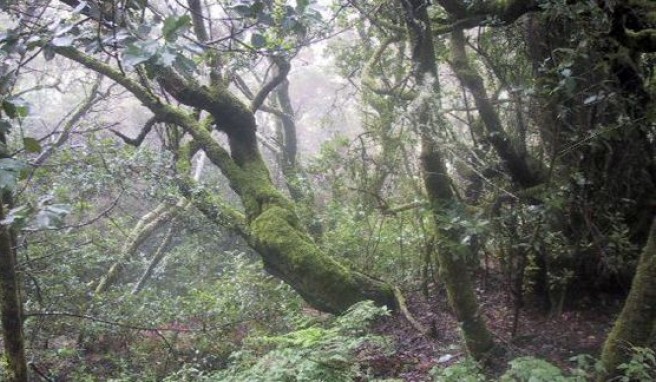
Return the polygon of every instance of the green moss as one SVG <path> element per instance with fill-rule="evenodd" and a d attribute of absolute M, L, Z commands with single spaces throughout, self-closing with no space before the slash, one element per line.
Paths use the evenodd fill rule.
<path fill-rule="evenodd" d="M 379 305 L 386 305 L 392 309 L 396 306 L 393 291 L 389 285 L 348 269 L 321 252 L 308 235 L 289 223 L 297 220 L 294 212 L 279 206 L 271 206 L 263 211 L 250 225 L 256 248 L 261 255 L 266 269 L 292 286 L 311 305 L 321 310 L 333 313 L 341 313 L 356 302 L 367 300 L 372 300 Z"/>
<path fill-rule="evenodd" d="M 191 173 L 191 163 L 190 159 L 191 153 L 191 146 L 188 144 L 181 146 L 178 152 L 178 159 L 176 162 L 176 169 L 179 174 L 187 174 Z"/>
<path fill-rule="evenodd" d="M 467 349 L 472 357 L 480 362 L 487 359 L 494 348 L 492 337 L 484 322 L 474 290 L 465 259 L 449 252 L 445 247 L 438 251 L 440 269 L 440 276 L 444 281 L 447 291 L 448 300 L 460 323 Z M 443 232 L 444 240 L 457 240 L 448 232 Z"/>
<path fill-rule="evenodd" d="M 621 313 L 616 322 L 604 345 L 601 360 L 607 375 L 602 375 L 599 380 L 605 380 L 617 373 L 617 366 L 630 359 L 630 348 L 635 347 L 644 347 L 649 345 L 649 341 L 654 331 L 654 325 L 656 321 L 656 220 L 653 221 L 648 242 L 644 248 L 633 281 L 631 289 Z"/>

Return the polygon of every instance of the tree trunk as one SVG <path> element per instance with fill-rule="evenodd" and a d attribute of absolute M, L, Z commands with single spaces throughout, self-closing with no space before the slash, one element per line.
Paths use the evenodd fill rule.
<path fill-rule="evenodd" d="M 8 378 L 7 382 L 20 382 L 27 381 L 27 372 L 22 325 L 22 311 L 18 283 L 18 279 L 15 270 L 15 255 L 13 244 L 12 236 L 7 226 L 1 225 L 0 230 L 0 305 L 5 355 L 8 366 L 7 368 Z M 4 205 L 0 205 L 0 219 L 4 219 L 5 216 Z"/>
<path fill-rule="evenodd" d="M 282 116 L 278 116 L 276 120 L 276 128 L 281 139 L 281 151 L 278 160 L 280 164 L 290 196 L 299 208 L 297 209 L 309 232 L 315 240 L 320 241 L 323 234 L 323 228 L 320 220 L 316 219 L 314 215 L 315 203 L 315 197 L 312 185 L 301 167 L 298 160 L 297 137 L 295 117 L 289 93 L 289 82 L 286 78 L 278 87 L 275 92 L 275 96 L 278 104 L 282 112 Z"/>
<path fill-rule="evenodd" d="M 8 377 L 7 382 L 27 382 L 27 368 L 24 343 L 22 316 L 22 305 L 18 277 L 16 271 L 16 255 L 13 235 L 9 226 L 0 223 L 0 312 L 5 356 L 8 365 L 7 369 Z M 11 196 L 10 191 L 2 189 L 0 193 L 0 221 L 6 217 L 6 209 L 11 207 Z M 4 133 L 0 133 L 0 141 L 4 147 L 6 141 Z M 7 157 L 2 153 L 1 157 Z"/>
<path fill-rule="evenodd" d="M 167 253 L 168 247 L 170 243 L 172 238 L 173 228 L 175 225 L 175 221 L 171 221 L 169 224 L 169 227 L 163 239 L 146 269 L 131 292 L 132 296 L 138 294 L 144 287 L 147 281 L 150 279 L 156 268 L 161 262 L 164 258 Z"/>
<path fill-rule="evenodd" d="M 476 297 L 466 261 L 468 247 L 460 245 L 460 230 L 456 229 L 446 230 L 441 228 L 439 221 L 451 211 L 458 213 L 459 202 L 453 192 L 443 156 L 433 135 L 432 127 L 443 125 L 445 121 L 436 121 L 433 116 L 438 114 L 433 111 L 428 99 L 424 97 L 417 109 L 415 123 L 419 130 L 421 141 L 421 161 L 424 182 L 435 220 L 438 243 L 438 257 L 440 269 L 440 275 L 446 286 L 449 302 L 460 323 L 468 352 L 476 360 L 485 361 L 494 347 L 492 336 L 485 324 Z M 439 87 L 437 81 L 437 70 L 431 30 L 425 1 L 419 0 L 401 1 L 405 12 L 411 45 L 413 49 L 414 74 L 419 84 L 430 85 L 438 93 Z M 430 84 L 429 79 L 435 82 Z"/>
<path fill-rule="evenodd" d="M 617 374 L 617 366 L 629 360 L 632 347 L 643 347 L 648 346 L 656 324 L 656 218 L 652 224 L 648 241 L 642 252 L 629 294 L 622 310 L 604 344 L 601 359 L 606 373 L 599 377 L 598 381 L 605 381 Z"/>
<path fill-rule="evenodd" d="M 179 101 L 189 106 L 201 108 L 208 111 L 216 122 L 216 128 L 227 135 L 229 151 L 222 147 L 213 139 L 208 131 L 181 114 L 171 115 L 170 107 L 164 110 L 174 121 L 186 129 L 205 152 L 209 160 L 219 168 L 229 181 L 231 187 L 241 199 L 249 232 L 249 243 L 261 256 L 266 270 L 291 286 L 313 307 L 330 313 L 342 313 L 357 301 L 372 300 L 378 305 L 393 309 L 397 306 L 393 289 L 390 285 L 343 266 L 320 250 L 300 223 L 293 203 L 277 190 L 271 179 L 269 171 L 259 151 L 256 135 L 257 126 L 252 111 L 225 88 L 217 88 L 210 91 L 186 82 L 176 74 L 163 69 L 163 76 L 158 79 L 165 89 Z"/>
<path fill-rule="evenodd" d="M 541 163 L 518 150 L 512 143 L 511 139 L 504 129 L 500 117 L 491 102 L 486 90 L 483 79 L 476 70 L 469 62 L 465 48 L 465 37 L 462 30 L 456 29 L 451 33 L 452 68 L 458 79 L 469 91 L 472 95 L 478 112 L 487 132 L 486 140 L 490 142 L 503 162 L 514 182 L 525 188 L 533 187 L 543 182 L 546 171 L 542 168 Z"/>

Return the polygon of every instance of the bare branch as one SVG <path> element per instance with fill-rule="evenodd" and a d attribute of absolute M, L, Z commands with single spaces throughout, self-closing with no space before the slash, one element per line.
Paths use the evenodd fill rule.
<path fill-rule="evenodd" d="M 257 111 L 262 105 L 267 96 L 281 83 L 285 80 L 291 68 L 291 66 L 287 60 L 281 57 L 272 57 L 273 64 L 277 69 L 272 79 L 262 87 L 258 93 L 254 97 L 249 108 L 253 112 Z"/>
<path fill-rule="evenodd" d="M 133 139 L 128 137 L 117 130 L 111 129 L 109 130 L 123 140 L 126 144 L 131 145 L 136 147 L 140 146 L 145 138 L 152 129 L 159 121 L 157 117 L 153 116 L 147 121 L 137 137 Z"/>

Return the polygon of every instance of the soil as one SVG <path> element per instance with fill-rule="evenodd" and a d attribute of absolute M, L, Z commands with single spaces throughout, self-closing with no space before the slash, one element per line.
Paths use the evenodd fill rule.
<path fill-rule="evenodd" d="M 582 300 L 564 310 L 562 314 L 551 317 L 533 305 L 520 309 L 516 334 L 512 336 L 514 316 L 512 300 L 506 294 L 495 292 L 503 288 L 490 288 L 487 292 L 479 288 L 478 293 L 488 326 L 495 336 L 495 341 L 503 350 L 503 355 L 492 362 L 492 374 L 501 374 L 507 367 L 507 362 L 517 357 L 530 356 L 544 359 L 566 370 L 577 365 L 570 358 L 583 354 L 598 357 L 606 335 L 621 307 L 621 299 L 606 297 L 594 301 Z M 456 319 L 451 313 L 443 288 L 436 288 L 435 293 L 427 298 L 417 291 L 406 295 L 408 308 L 414 318 L 430 330 L 430 336 L 424 336 L 415 329 L 401 313 L 380 320 L 375 326 L 375 331 L 382 335 L 391 336 L 396 344 L 391 355 L 368 356 L 367 365 L 378 377 L 397 378 L 406 381 L 430 381 L 430 371 L 435 367 L 446 367 L 463 359 L 466 354 L 460 338 Z"/>

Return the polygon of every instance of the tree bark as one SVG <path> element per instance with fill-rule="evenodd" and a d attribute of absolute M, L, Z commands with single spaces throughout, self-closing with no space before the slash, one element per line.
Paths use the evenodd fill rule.
<path fill-rule="evenodd" d="M 617 367 L 630 359 L 632 347 L 644 347 L 649 346 L 654 330 L 656 322 L 656 218 L 651 227 L 649 239 L 642 252 L 629 294 L 622 310 L 604 344 L 601 358 L 605 373 L 598 378 L 599 381 L 605 381 L 617 375 L 618 373 Z"/>
<path fill-rule="evenodd" d="M 468 247 L 460 246 L 460 229 L 444 230 L 439 221 L 451 211 L 458 211 L 459 202 L 453 193 L 444 158 L 434 137 L 432 129 L 434 125 L 438 126 L 445 121 L 435 121 L 433 116 L 437 114 L 432 108 L 425 96 L 416 109 L 416 125 L 420 133 L 421 145 L 420 157 L 424 182 L 435 220 L 436 235 L 439 239 L 437 254 L 440 268 L 440 275 L 446 286 L 449 302 L 460 324 L 468 352 L 478 361 L 485 361 L 494 347 L 492 336 L 485 324 L 474 290 L 473 284 L 466 261 Z M 427 10 L 427 2 L 420 0 L 400 0 L 405 12 L 410 41 L 413 51 L 414 74 L 417 82 L 422 85 L 431 85 L 434 90 L 439 92 L 432 36 Z"/>
<path fill-rule="evenodd" d="M 274 94 L 282 113 L 282 116 L 276 116 L 276 128 L 281 139 L 281 148 L 278 160 L 291 198 L 299 207 L 299 215 L 310 233 L 315 240 L 320 241 L 323 234 L 323 228 L 321 222 L 315 218 L 314 209 L 315 198 L 314 191 L 311 184 L 298 161 L 297 136 L 295 117 L 289 93 L 289 81 L 286 79 L 275 89 Z"/>
<path fill-rule="evenodd" d="M 175 205 L 170 205 L 163 202 L 153 210 L 142 217 L 132 230 L 122 249 L 118 259 L 112 264 L 107 272 L 101 279 L 94 292 L 94 295 L 100 295 L 106 292 L 116 281 L 125 262 L 131 258 L 142 243 L 151 236 L 154 231 L 168 222 L 175 218 L 179 210 L 185 209 L 186 200 L 182 199 Z"/>
<path fill-rule="evenodd" d="M 458 79 L 469 91 L 472 95 L 480 117 L 487 131 L 486 140 L 490 142 L 503 162 L 514 182 L 525 188 L 533 187 L 544 182 L 546 170 L 542 169 L 541 163 L 516 149 L 513 145 L 510 138 L 504 129 L 500 118 L 489 98 L 483 80 L 475 68 L 470 65 L 465 49 L 465 37 L 462 29 L 456 29 L 451 34 L 452 68 Z"/>
<path fill-rule="evenodd" d="M 131 293 L 133 295 L 138 294 L 144 287 L 147 281 L 150 279 L 156 268 L 161 262 L 164 258 L 167 253 L 168 247 L 171 241 L 172 237 L 173 229 L 175 221 L 171 221 L 169 224 L 169 227 L 165 235 L 157 249 L 145 271 L 143 273 L 134 287 Z"/>
<path fill-rule="evenodd" d="M 23 331 L 22 306 L 20 294 L 19 281 L 16 270 L 16 255 L 13 235 L 9 226 L 4 224 L 0 224 L 0 316 L 4 346 L 4 355 L 8 365 L 7 370 L 8 378 L 7 382 L 26 382 L 28 377 Z M 7 210 L 12 204 L 10 190 L 1 189 L 0 194 L 0 221 L 6 217 Z M 0 141 L 4 148 L 6 143 L 5 134 L 0 132 Z M 4 149 L 0 156 L 5 159 Z"/>

